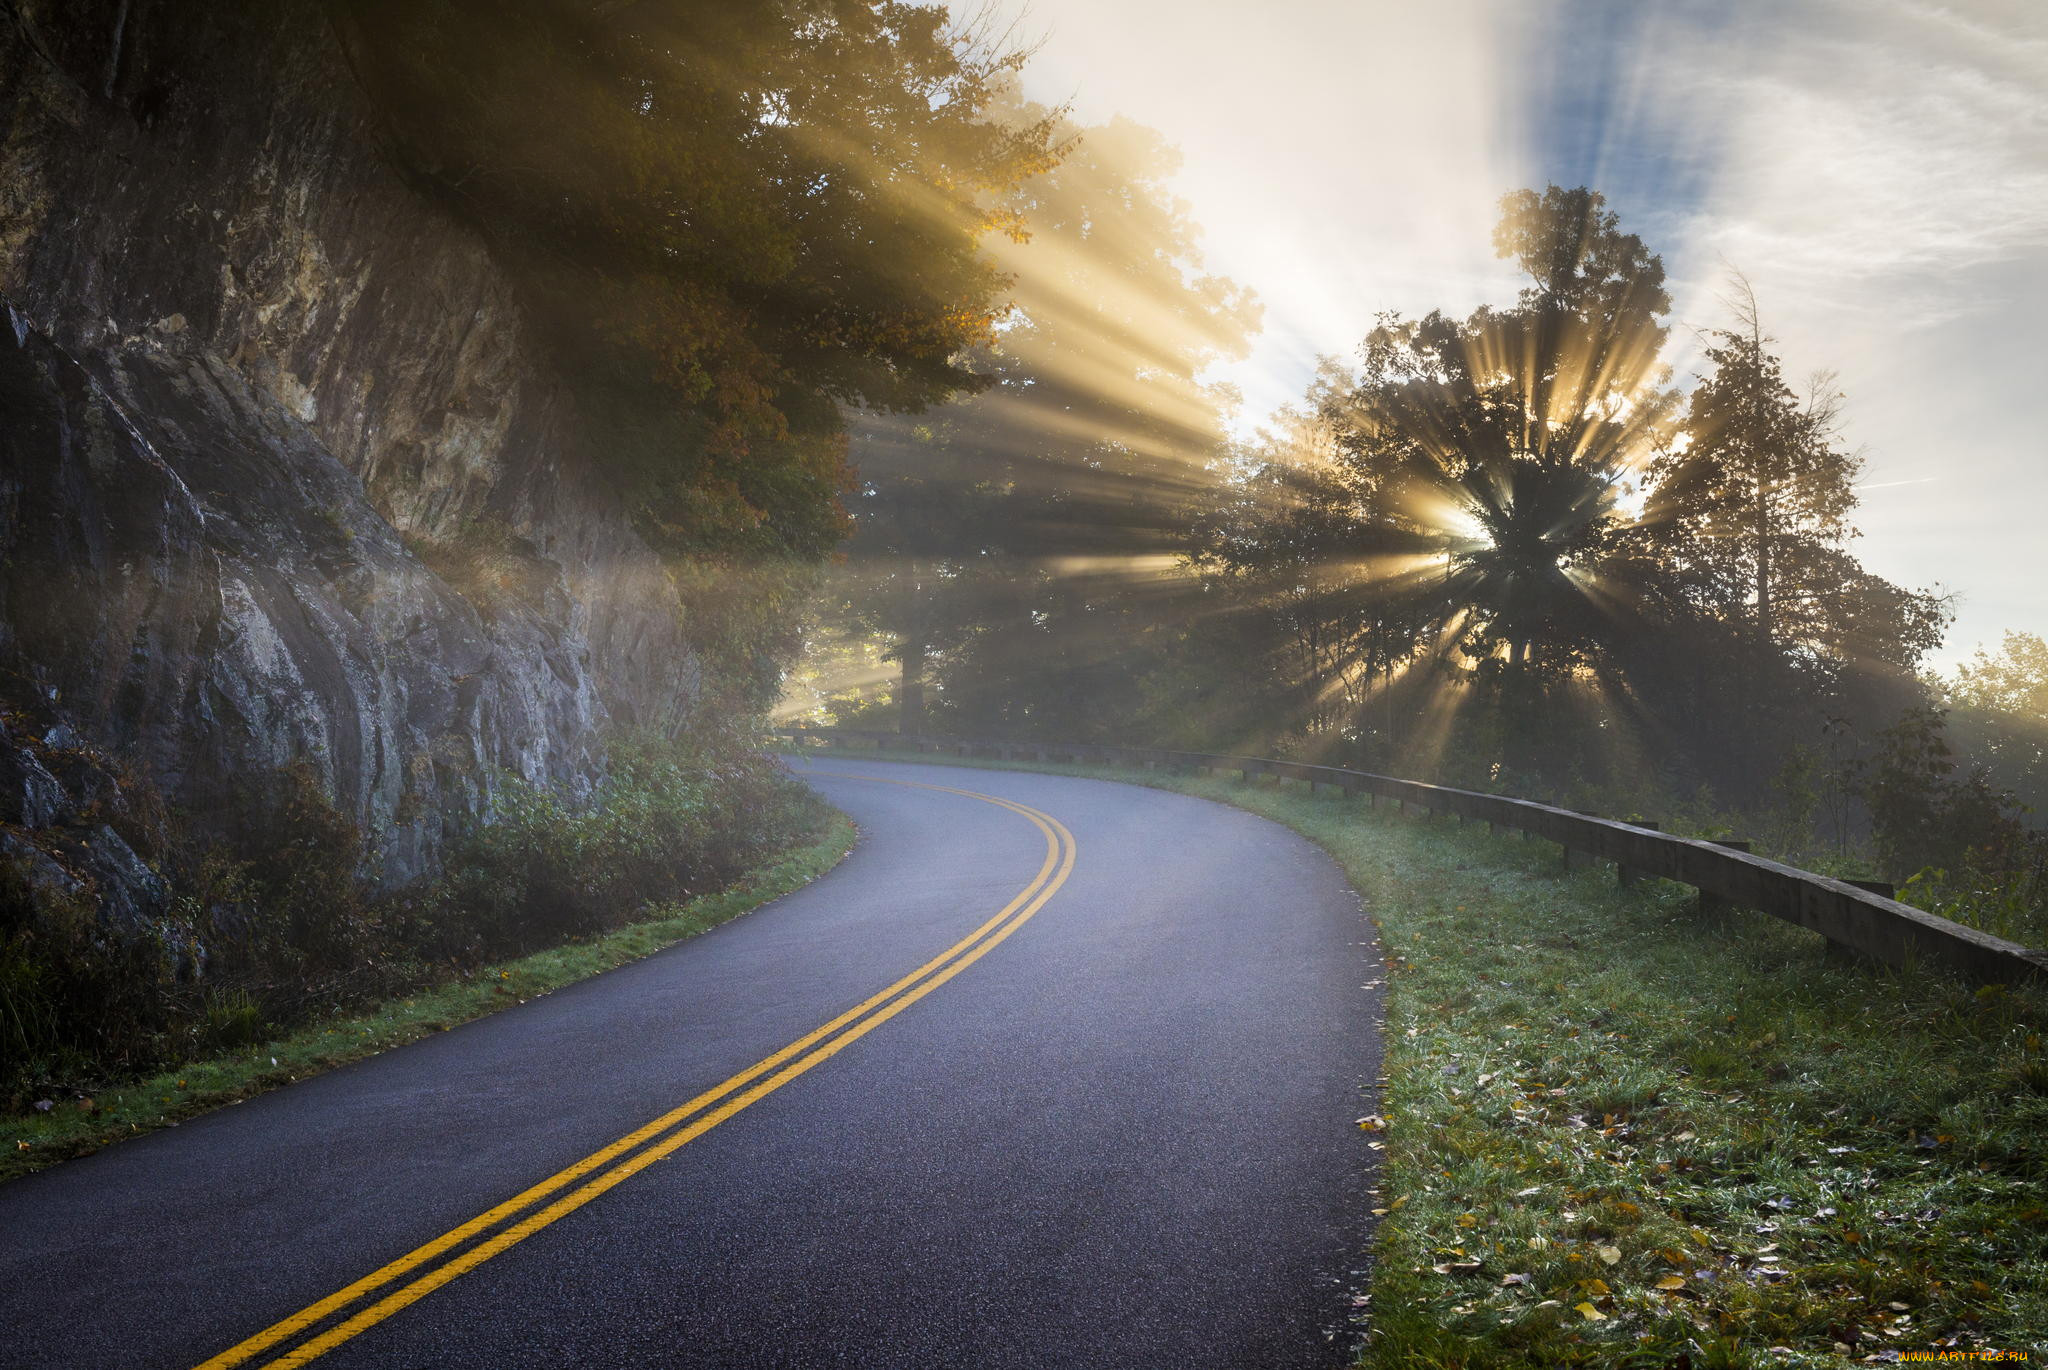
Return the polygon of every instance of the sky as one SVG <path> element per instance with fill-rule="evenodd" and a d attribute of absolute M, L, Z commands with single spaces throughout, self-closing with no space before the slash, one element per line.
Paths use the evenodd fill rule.
<path fill-rule="evenodd" d="M 1040 47 L 1026 72 L 1026 91 L 1094 123 L 1120 113 L 1163 131 L 1185 158 L 1175 185 L 1204 229 L 1208 266 L 1253 287 L 1265 304 L 1265 329 L 1249 359 L 1217 372 L 1245 392 L 1244 426 L 1301 395 L 1319 354 L 1350 355 L 1379 312 L 1454 311 L 1511 300 L 1519 282 L 1489 244 L 1501 194 L 1548 183 L 1593 186 L 1668 265 L 1674 300 L 1674 363 L 1684 379 L 1696 332 L 1726 324 L 1730 272 L 1747 278 L 1790 376 L 1830 372 L 1844 397 L 1844 439 L 1866 458 L 1856 551 L 1870 570 L 1910 586 L 1955 594 L 1957 619 L 1934 665 L 1946 667 L 2013 628 L 2048 635 L 2048 86 L 2048 0 L 1333 0 L 997 0 Z"/>

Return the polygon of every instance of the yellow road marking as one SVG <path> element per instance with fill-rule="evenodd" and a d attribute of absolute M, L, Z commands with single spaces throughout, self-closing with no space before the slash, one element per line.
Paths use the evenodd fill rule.
<path fill-rule="evenodd" d="M 954 977 L 1006 938 L 1048 902 L 1072 873 L 1077 847 L 1070 830 L 1046 813 L 1010 800 L 973 791 L 872 776 L 837 773 L 842 777 L 949 793 L 987 802 L 1025 816 L 1046 836 L 1047 850 L 1037 874 L 1004 908 L 952 946 L 860 1004 L 694 1098 L 500 1204 L 208 1360 L 195 1370 L 225 1370 L 245 1363 L 526 1210 L 581 1179 L 585 1182 L 526 1218 L 431 1269 L 336 1326 L 264 1365 L 263 1370 L 302 1366 L 587 1203 L 827 1059 Z M 659 1136 L 661 1140 L 605 1171 L 605 1166 Z M 669 1131 L 722 1098 L 727 1101 L 665 1137 Z"/>

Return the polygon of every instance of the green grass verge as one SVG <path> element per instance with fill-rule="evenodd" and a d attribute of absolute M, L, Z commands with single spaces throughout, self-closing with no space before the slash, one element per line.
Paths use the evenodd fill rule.
<path fill-rule="evenodd" d="M 381 1004 L 372 1010 L 311 1024 L 277 1040 L 187 1064 L 177 1070 L 103 1092 L 91 1100 L 59 1100 L 49 1112 L 14 1116 L 0 1122 L 0 1182 L 10 1179 L 357 1060 L 495 1012 L 638 959 L 707 930 L 803 886 L 837 864 L 853 846 L 856 831 L 846 816 L 833 811 L 818 839 L 754 870 L 729 889 L 662 910 L 614 931 L 475 970 L 462 979 Z"/>
<path fill-rule="evenodd" d="M 1833 1366 L 1928 1350 L 2048 1352 L 2048 991 L 1975 987 L 1929 973 L 1880 972 L 1828 960 L 1819 937 L 1757 913 L 1701 918 L 1689 889 L 1659 882 L 1622 893 L 1607 868 L 1564 874 L 1558 848 L 1284 786 L 1098 768 L 968 763 L 1139 782 L 1236 805 L 1299 830 L 1339 860 L 1378 923 L 1388 967 L 1383 1131 L 1372 1132 L 1385 1164 L 1364 1367 Z M 927 764 L 957 758 L 848 751 Z"/>

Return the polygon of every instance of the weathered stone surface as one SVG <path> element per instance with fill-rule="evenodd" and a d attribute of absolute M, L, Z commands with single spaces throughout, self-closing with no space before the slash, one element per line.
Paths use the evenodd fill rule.
<path fill-rule="evenodd" d="M 577 450 L 574 409 L 485 246 L 390 167 L 325 8 L 314 0 L 176 7 L 139 0 L 16 0 L 0 33 L 0 509 L 0 696 L 26 693 L 203 823 L 247 777 L 307 759 L 373 841 L 373 866 L 387 884 L 432 872 L 451 827 L 480 808 L 501 771 L 575 789 L 601 775 L 600 735 L 611 724 L 688 727 L 697 673 L 662 567 Z M 0 757 L 0 822 L 30 829 L 84 821 L 96 804 L 48 763 L 63 746 L 8 743 Z M 147 917 L 147 884 L 106 848 L 92 863 Z"/>
<path fill-rule="evenodd" d="M 35 755 L 0 747 L 0 822 L 32 829 L 47 827 L 56 820 L 65 800 L 64 789 Z"/>

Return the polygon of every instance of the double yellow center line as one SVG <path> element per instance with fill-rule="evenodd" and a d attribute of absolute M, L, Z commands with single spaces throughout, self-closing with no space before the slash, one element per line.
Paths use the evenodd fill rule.
<path fill-rule="evenodd" d="M 1047 852 L 1035 877 L 1002 909 L 954 945 L 863 1002 L 692 1099 L 498 1205 L 202 1363 L 196 1370 L 222 1370 L 247 1364 L 292 1341 L 298 1344 L 262 1364 L 265 1370 L 305 1365 L 593 1200 L 824 1061 L 942 985 L 989 952 L 1038 911 L 1066 882 L 1075 862 L 1076 840 L 1063 824 L 1040 810 L 989 794 L 869 776 L 839 776 L 941 792 L 979 800 L 1020 814 L 1042 830 Z M 345 1319 L 300 1342 L 308 1332 L 387 1290 Z"/>

